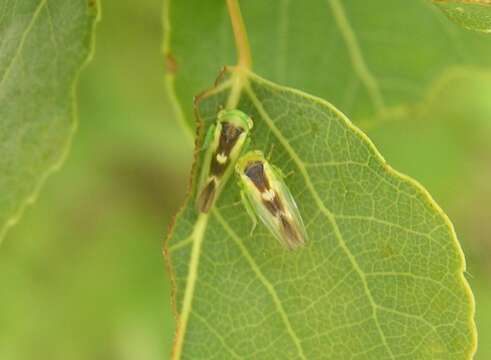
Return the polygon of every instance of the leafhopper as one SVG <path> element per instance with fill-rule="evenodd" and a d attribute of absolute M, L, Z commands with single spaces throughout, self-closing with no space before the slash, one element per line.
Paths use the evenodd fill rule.
<path fill-rule="evenodd" d="M 200 212 L 207 213 L 215 202 L 229 177 L 233 171 L 233 168 L 246 142 L 248 134 L 253 127 L 253 123 L 251 118 L 240 110 L 222 110 L 218 114 L 216 123 L 209 130 L 205 140 L 204 148 L 206 152 L 204 159 L 199 182 L 197 201 L 197 207 Z"/>
<path fill-rule="evenodd" d="M 239 177 L 242 190 L 241 195 L 247 211 L 253 218 L 255 227 L 256 214 L 266 226 L 286 249 L 293 250 L 304 245 L 307 240 L 307 235 L 299 210 L 291 193 L 284 181 L 282 173 L 265 159 L 263 153 L 259 151 L 251 151 L 240 158 L 237 162 L 236 167 L 236 171 Z"/>

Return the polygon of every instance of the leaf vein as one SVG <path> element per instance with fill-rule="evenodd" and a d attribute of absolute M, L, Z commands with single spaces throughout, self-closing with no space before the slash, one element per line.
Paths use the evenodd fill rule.
<path fill-rule="evenodd" d="M 430 240 L 434 239 L 427 233 L 422 232 L 404 227 L 398 224 L 385 220 L 379 219 L 373 216 L 352 215 L 348 215 L 334 214 L 334 217 L 341 219 L 354 220 L 364 220 L 396 228 L 409 233 L 420 236 L 424 237 Z"/>
<path fill-rule="evenodd" d="M 384 311 L 393 313 L 407 318 L 411 318 L 419 321 L 422 322 L 429 327 L 438 334 L 438 333 L 435 326 L 423 317 L 421 316 L 412 314 L 398 310 L 390 308 L 380 305 L 376 305 L 377 309 Z"/>
<path fill-rule="evenodd" d="M 4 81 L 7 77 L 15 61 L 21 53 L 23 49 L 26 39 L 28 35 L 31 31 L 42 9 L 47 3 L 48 0 L 41 0 L 34 11 L 33 15 L 21 37 L 20 41 L 11 60 L 7 65 L 2 77 L 0 80 L 0 85 L 2 85 Z"/>
<path fill-rule="evenodd" d="M 194 313 L 193 311 L 193 316 L 194 316 L 204 324 L 208 329 L 219 341 L 226 350 L 236 359 L 242 359 L 242 357 L 237 354 L 232 347 L 229 346 L 223 337 L 224 336 L 221 336 L 219 332 L 214 329 L 205 318 L 201 316 L 195 311 Z"/>
<path fill-rule="evenodd" d="M 353 66 L 356 73 L 366 88 L 376 110 L 380 113 L 385 113 L 385 104 L 378 84 L 375 78 L 369 69 L 364 59 L 355 34 L 347 18 L 342 4 L 337 0 L 328 0 L 334 15 L 335 20 L 348 49 L 348 52 Z"/>

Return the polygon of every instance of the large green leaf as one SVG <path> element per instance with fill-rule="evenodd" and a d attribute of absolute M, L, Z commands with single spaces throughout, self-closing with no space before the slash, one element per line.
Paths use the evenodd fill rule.
<path fill-rule="evenodd" d="M 463 276 L 464 259 L 449 220 L 420 185 L 389 167 L 366 136 L 339 111 L 327 102 L 296 90 L 278 86 L 247 72 L 238 108 L 251 115 L 254 120 L 250 147 L 271 154 L 271 162 L 281 168 L 306 223 L 310 241 L 306 247 L 294 252 L 287 252 L 262 225 L 251 235 L 251 221 L 241 204 L 238 185 L 230 180 L 211 215 L 198 215 L 195 209 L 196 178 L 203 156 L 198 152 L 189 201 L 177 218 L 167 249 L 175 280 L 175 304 L 178 317 L 178 332 L 174 357 L 189 359 L 207 358 L 231 359 L 470 359 L 476 347 L 472 295 Z M 217 112 L 226 105 L 235 69 L 223 75 L 216 86 L 198 99 L 197 107 L 202 129 L 208 128 L 215 120 Z"/>
<path fill-rule="evenodd" d="M 93 26 L 97 15 L 97 8 L 95 0 L 0 0 L 0 240 L 7 229 L 17 221 L 24 207 L 33 200 L 46 177 L 59 166 L 66 152 L 70 139 L 75 127 L 74 114 L 74 84 L 82 65 L 86 61 L 91 50 Z"/>
<path fill-rule="evenodd" d="M 436 5 L 441 8 L 444 13 L 453 21 L 468 29 L 487 33 L 491 33 L 491 1 L 487 0 L 433 0 Z"/>

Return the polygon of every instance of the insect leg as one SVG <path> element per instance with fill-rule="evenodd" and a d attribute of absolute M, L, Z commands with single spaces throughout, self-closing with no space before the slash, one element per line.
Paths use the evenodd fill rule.
<path fill-rule="evenodd" d="M 267 155 L 266 159 L 269 159 L 267 160 L 271 159 L 272 153 L 274 149 L 274 145 L 276 144 L 272 143 L 269 151 Z"/>
<path fill-rule="evenodd" d="M 283 179 L 292 174 L 294 172 L 292 171 L 285 175 L 283 171 L 278 167 L 274 165 L 271 164 L 271 166 L 275 172 L 277 176 Z"/>
<path fill-rule="evenodd" d="M 243 152 L 247 150 L 250 144 L 251 139 L 249 138 L 251 137 L 247 137 L 245 141 L 241 151 Z"/>

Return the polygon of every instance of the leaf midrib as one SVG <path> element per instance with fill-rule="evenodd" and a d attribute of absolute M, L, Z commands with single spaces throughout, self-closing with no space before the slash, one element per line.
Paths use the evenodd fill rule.
<path fill-rule="evenodd" d="M 355 72 L 365 87 L 374 106 L 376 113 L 383 114 L 386 112 L 385 103 L 377 81 L 375 77 L 371 72 L 367 64 L 364 59 L 362 52 L 355 33 L 348 20 L 343 6 L 339 0 L 328 0 L 336 23 L 347 48 L 350 59 Z"/>

